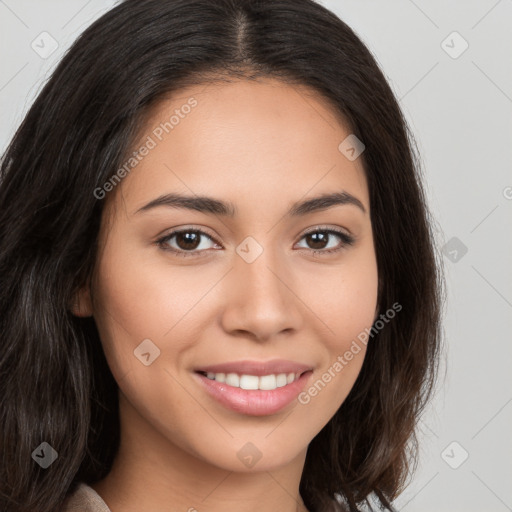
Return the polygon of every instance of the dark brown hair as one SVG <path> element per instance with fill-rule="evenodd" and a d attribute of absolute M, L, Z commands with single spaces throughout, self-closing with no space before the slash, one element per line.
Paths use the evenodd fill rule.
<path fill-rule="evenodd" d="M 394 319 L 372 336 L 362 369 L 352 390 L 336 414 L 310 443 L 300 486 L 301 496 L 310 511 L 331 510 L 341 500 L 349 511 L 356 511 L 372 494 L 387 508 L 403 488 L 417 457 L 416 423 L 434 388 L 440 351 L 443 281 L 413 139 L 395 97 L 371 53 L 351 29 L 329 10 L 310 0 L 126 0 L 108 12 L 83 32 L 61 61 L 23 121 L 2 158 L 0 180 L 0 323 L 2 339 L 0 362 L 0 509 L 17 512 L 57 510 L 79 481 L 93 483 L 108 474 L 119 444 L 117 385 L 106 362 L 93 318 L 75 318 L 68 309 L 75 292 L 89 280 L 96 260 L 98 234 L 105 202 L 94 194 L 123 163 L 149 111 L 162 98 L 184 86 L 222 79 L 278 78 L 287 83 L 305 85 L 322 94 L 365 146 L 362 158 L 369 188 L 371 215 L 379 276 L 378 310 L 383 314 L 397 302 L 403 307 Z M 56 449 L 60 458 L 45 471 L 33 461 L 30 453 L 44 441 Z"/>

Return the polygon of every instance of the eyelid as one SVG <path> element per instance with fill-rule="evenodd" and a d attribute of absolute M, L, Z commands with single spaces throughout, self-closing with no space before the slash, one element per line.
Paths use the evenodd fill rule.
<path fill-rule="evenodd" d="M 186 225 L 184 226 L 179 226 L 163 232 L 163 234 L 157 236 L 155 241 L 158 242 L 159 240 L 168 239 L 174 236 L 183 232 L 197 232 L 202 235 L 204 235 L 211 239 L 217 244 L 221 245 L 214 234 L 207 228 L 194 226 L 195 225 Z"/>
<path fill-rule="evenodd" d="M 337 233 L 346 235 L 348 237 L 354 238 L 354 237 L 350 232 L 350 231 L 344 228 L 338 226 L 322 225 L 318 225 L 312 228 L 311 228 L 304 232 L 301 236 L 302 237 L 306 235 L 320 231 L 333 231 Z"/>

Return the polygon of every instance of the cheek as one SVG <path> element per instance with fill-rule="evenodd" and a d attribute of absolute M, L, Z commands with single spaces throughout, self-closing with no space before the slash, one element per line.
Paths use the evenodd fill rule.
<path fill-rule="evenodd" d="M 122 377 L 133 370 L 140 371 L 141 364 L 133 353 L 145 339 L 151 340 L 160 352 L 158 365 L 165 363 L 171 366 L 179 365 L 181 352 L 188 347 L 188 340 L 197 338 L 195 330 L 198 323 L 190 320 L 202 310 L 201 297 L 205 296 L 218 278 L 214 270 L 199 270 L 191 265 L 173 269 L 166 261 L 164 257 L 156 257 L 153 250 L 135 252 L 128 247 L 124 248 L 121 242 L 112 237 L 107 250 L 103 253 L 98 269 L 94 295 L 95 299 L 94 316 L 106 356 L 115 377 Z"/>
<path fill-rule="evenodd" d="M 165 301 L 170 295 L 162 279 L 158 279 L 157 273 L 152 270 L 150 265 L 145 265 L 141 262 L 112 237 L 106 250 L 102 255 L 98 268 L 94 294 L 94 317 L 108 362 L 116 381 L 135 369 L 140 370 L 141 362 L 135 358 L 134 350 L 145 340 L 159 340 L 164 332 L 172 327 L 173 319 L 168 316 L 168 310 L 165 306 Z M 162 313 L 167 309 L 167 315 Z"/>
<path fill-rule="evenodd" d="M 367 335 L 373 323 L 376 312 L 378 288 L 378 275 L 376 262 L 370 251 L 366 257 L 360 253 L 356 262 L 349 261 L 344 265 L 323 275 L 317 274 L 315 278 L 315 287 L 304 288 L 304 296 L 322 322 L 318 323 L 324 334 L 322 338 L 323 362 L 322 367 L 318 369 L 310 385 L 299 399 L 299 403 L 308 407 L 312 415 L 317 415 L 327 422 L 341 405 L 352 388 L 360 372 L 367 349 Z"/>
<path fill-rule="evenodd" d="M 342 279 L 338 288 L 338 292 L 332 291 L 330 295 L 330 307 L 326 312 L 329 324 L 335 333 L 341 350 L 346 342 L 353 339 L 362 331 L 373 323 L 376 311 L 378 282 L 376 273 L 370 272 L 360 272 L 354 271 L 347 277 Z"/>
<path fill-rule="evenodd" d="M 365 253 L 354 253 L 339 266 L 316 272 L 314 279 L 308 279 L 307 286 L 303 286 L 303 295 L 310 307 L 324 323 L 328 333 L 324 339 L 324 343 L 330 351 L 345 351 L 347 346 L 366 328 L 370 328 L 375 318 L 377 304 L 378 286 L 378 275 L 376 261 L 371 252 Z"/>
<path fill-rule="evenodd" d="M 186 312 L 195 297 L 197 302 L 197 291 L 192 287 L 183 286 L 182 279 L 176 279 L 177 275 L 169 272 L 164 265 L 158 265 L 143 255 L 128 255 L 122 258 L 114 257 L 113 252 L 103 254 L 98 273 L 101 278 L 96 287 L 98 302 L 98 314 L 109 324 L 117 324 L 124 329 L 123 338 L 138 339 L 150 338 L 161 339 Z"/>

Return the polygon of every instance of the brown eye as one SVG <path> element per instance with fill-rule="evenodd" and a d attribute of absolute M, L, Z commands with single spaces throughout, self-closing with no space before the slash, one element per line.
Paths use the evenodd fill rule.
<path fill-rule="evenodd" d="M 341 231 L 330 229 L 316 229 L 316 230 L 305 234 L 303 238 L 306 242 L 309 249 L 310 249 L 315 253 L 331 253 L 339 251 L 348 246 L 352 245 L 355 240 L 353 237 Z M 334 244 L 329 247 L 329 244 L 334 238 Z M 342 240 L 336 244 L 335 239 Z"/>
<path fill-rule="evenodd" d="M 193 232 L 189 231 L 186 232 L 184 231 L 175 235 L 176 243 L 180 249 L 187 250 L 193 250 L 197 248 L 200 242 L 201 235 L 196 231 Z"/>
<path fill-rule="evenodd" d="M 204 242 L 205 239 L 209 240 L 215 244 L 215 242 L 211 236 L 201 230 L 193 229 L 185 229 L 172 232 L 157 241 L 157 245 L 163 249 L 172 252 L 185 256 L 197 256 L 209 249 L 210 249 L 208 242 Z"/>

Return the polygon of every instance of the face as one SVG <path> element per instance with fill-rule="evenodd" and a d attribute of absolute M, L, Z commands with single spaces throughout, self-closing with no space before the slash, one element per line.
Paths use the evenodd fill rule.
<path fill-rule="evenodd" d="M 122 428 L 144 436 L 155 452 L 177 449 L 197 460 L 230 471 L 251 471 L 247 456 L 261 457 L 254 466 L 260 470 L 275 469 L 305 455 L 308 444 L 337 411 L 351 389 L 362 366 L 366 347 L 359 342 L 359 351 L 352 350 L 352 358 L 345 357 L 360 333 L 370 328 L 376 315 L 378 277 L 370 217 L 369 195 L 361 158 L 349 159 L 337 148 L 350 133 L 321 96 L 310 90 L 268 79 L 255 82 L 238 81 L 186 88 L 156 107 L 135 149 L 138 153 L 126 167 L 130 170 L 109 193 L 100 236 L 100 249 L 91 289 L 81 292 L 78 314 L 94 316 L 110 368 L 119 385 Z M 320 209 L 311 199 L 337 193 L 336 201 L 325 201 Z M 268 366 L 279 359 L 285 366 Z M 198 370 L 211 371 L 205 377 Z M 216 201 L 197 200 L 204 196 Z"/>

